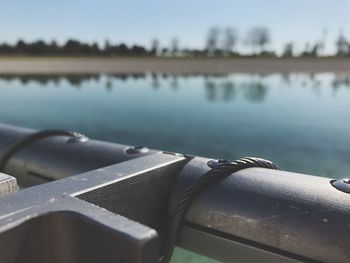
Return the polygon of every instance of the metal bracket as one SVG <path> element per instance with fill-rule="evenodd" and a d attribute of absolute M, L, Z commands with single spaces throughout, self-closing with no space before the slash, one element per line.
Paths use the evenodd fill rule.
<path fill-rule="evenodd" d="M 167 215 L 164 207 L 169 189 L 166 187 L 152 188 L 156 182 L 170 187 L 170 181 L 174 179 L 186 160 L 182 157 L 164 154 L 154 154 L 121 163 L 49 183 L 25 189 L 13 194 L 2 197 L 0 201 L 0 246 L 1 262 L 7 263 L 14 262 L 39 263 L 50 262 L 58 263 L 77 262 L 157 262 L 160 256 L 160 242 L 158 233 L 155 229 L 161 231 L 160 219 Z M 145 190 L 149 195 L 144 195 Z M 160 202 L 155 200 L 165 200 Z"/>

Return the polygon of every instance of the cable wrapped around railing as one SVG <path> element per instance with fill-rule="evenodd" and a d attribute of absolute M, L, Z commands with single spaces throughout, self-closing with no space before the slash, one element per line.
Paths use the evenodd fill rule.
<path fill-rule="evenodd" d="M 170 261 L 177 239 L 180 228 L 187 210 L 198 194 L 208 186 L 231 175 L 236 172 L 243 169 L 256 167 L 279 170 L 282 170 L 270 161 L 264 159 L 251 157 L 247 157 L 232 161 L 224 160 L 210 161 L 206 164 L 210 167 L 210 170 L 199 177 L 194 181 L 184 187 L 173 187 L 177 191 L 175 194 L 179 197 L 178 200 L 171 200 L 169 210 L 169 215 L 166 241 L 162 255 L 158 262 L 165 263 Z M 52 136 L 62 136 L 73 137 L 67 141 L 69 143 L 77 140 L 84 141 L 88 139 L 87 137 L 79 133 L 75 132 L 60 130 L 43 130 L 28 135 L 20 139 L 7 147 L 0 158 L 0 172 L 4 170 L 7 164 L 14 154 L 23 148 L 33 143 Z M 178 178 L 176 186 L 180 183 Z"/>
<path fill-rule="evenodd" d="M 202 175 L 195 181 L 185 187 L 185 189 L 180 189 L 180 193 L 176 192 L 176 196 L 180 196 L 179 201 L 174 204 L 170 203 L 173 206 L 169 208 L 169 219 L 168 224 L 167 239 L 162 257 L 160 258 L 159 262 L 166 263 L 170 261 L 176 243 L 180 228 L 187 210 L 198 194 L 208 186 L 231 175 L 231 174 L 243 169 L 256 167 L 257 168 L 264 168 L 278 170 L 282 170 L 270 161 L 264 159 L 252 157 L 246 157 L 236 160 L 224 160 L 210 161 L 206 164 L 212 169 Z M 179 188 L 174 187 L 178 192 Z M 175 196 L 173 192 L 171 196 Z M 178 185 L 181 182 L 177 182 Z"/>
<path fill-rule="evenodd" d="M 6 165 L 13 155 L 19 151 L 21 149 L 33 143 L 43 139 L 46 138 L 54 136 L 65 136 L 70 137 L 81 140 L 84 140 L 89 139 L 84 135 L 76 132 L 70 131 L 51 129 L 49 130 L 44 130 L 33 133 L 26 136 L 18 140 L 6 148 L 2 155 L 1 154 L 0 163 L 0 172 L 4 170 Z"/>

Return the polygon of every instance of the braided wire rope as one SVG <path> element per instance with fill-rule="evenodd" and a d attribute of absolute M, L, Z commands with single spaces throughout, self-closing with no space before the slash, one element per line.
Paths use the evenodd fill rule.
<path fill-rule="evenodd" d="M 3 153 L 1 156 L 0 161 L 0 172 L 3 171 L 11 157 L 21 149 L 28 145 L 38 141 L 45 138 L 55 136 L 65 136 L 72 137 L 80 139 L 81 138 L 87 138 L 86 136 L 76 132 L 61 130 L 52 129 L 50 130 L 44 130 L 33 133 L 26 136 L 18 140 L 14 143 L 9 146 L 8 147 Z"/>
<path fill-rule="evenodd" d="M 236 172 L 248 168 L 264 168 L 277 170 L 281 170 L 280 168 L 270 161 L 264 159 L 252 157 L 245 157 L 237 160 L 220 160 L 216 161 L 212 160 L 207 163 L 211 169 L 199 177 L 194 183 L 183 190 L 180 199 L 172 213 L 169 216 L 167 235 L 167 241 L 165 245 L 163 256 L 158 261 L 162 263 L 166 263 L 170 261 L 173 251 L 175 247 L 180 228 L 186 213 L 191 204 L 197 195 L 208 186 L 231 175 Z"/>

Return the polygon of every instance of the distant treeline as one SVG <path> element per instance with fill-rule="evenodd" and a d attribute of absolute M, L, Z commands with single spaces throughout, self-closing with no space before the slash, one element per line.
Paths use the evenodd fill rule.
<path fill-rule="evenodd" d="M 0 56 L 82 56 L 100 56 L 111 57 L 115 56 L 156 57 L 287 57 L 321 57 L 325 46 L 325 36 L 321 38 L 313 43 L 306 43 L 304 48 L 301 52 L 295 53 L 295 43 L 289 42 L 284 45 L 283 50 L 280 54 L 270 48 L 268 48 L 272 41 L 271 35 L 269 29 L 265 27 L 255 27 L 246 32 L 245 37 L 240 37 L 237 30 L 232 27 L 221 28 L 219 27 L 212 27 L 208 31 L 205 41 L 204 48 L 198 49 L 180 48 L 179 40 L 173 37 L 168 46 L 161 46 L 157 39 L 153 39 L 150 47 L 148 48 L 142 45 L 128 45 L 124 43 L 113 44 L 106 40 L 103 46 L 96 43 L 86 43 L 72 39 L 68 40 L 63 44 L 59 44 L 55 41 L 47 42 L 40 40 L 32 42 L 27 42 L 20 40 L 14 44 L 0 43 Z M 350 57 L 350 43 L 341 31 L 339 36 L 335 42 L 336 52 L 333 56 Z M 250 51 L 243 54 L 237 50 L 237 45 L 240 40 Z"/>
<path fill-rule="evenodd" d="M 151 50 L 147 50 L 144 46 L 134 45 L 130 47 L 125 44 L 107 45 L 103 48 L 99 47 L 97 43 L 84 43 L 77 40 L 68 40 L 65 44 L 61 45 L 58 44 L 54 41 L 47 43 L 41 40 L 35 41 L 30 43 L 19 40 L 16 44 L 12 45 L 6 44 L 0 44 L 0 55 L 22 55 L 45 56 L 114 56 L 112 55 L 121 56 L 150 56 L 155 54 Z"/>

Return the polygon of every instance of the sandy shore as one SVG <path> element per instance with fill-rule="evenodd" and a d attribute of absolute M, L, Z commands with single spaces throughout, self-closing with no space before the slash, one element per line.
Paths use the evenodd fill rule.
<path fill-rule="evenodd" d="M 278 73 L 295 73 L 299 72 L 318 73 L 328 72 L 343 73 L 350 73 L 350 59 L 165 59 L 143 58 L 139 59 L 133 58 L 117 58 L 113 59 L 93 58 L 0 58 L 0 74 L 94 74 L 98 73 L 115 74 L 157 73 L 178 74 L 217 74 L 240 73 L 259 73 L 263 74 Z"/>

